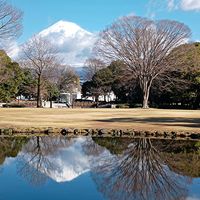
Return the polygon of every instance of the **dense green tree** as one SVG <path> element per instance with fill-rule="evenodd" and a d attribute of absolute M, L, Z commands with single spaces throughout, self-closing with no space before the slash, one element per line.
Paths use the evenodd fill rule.
<path fill-rule="evenodd" d="M 60 92 L 57 85 L 55 83 L 47 82 L 46 85 L 46 99 L 50 101 L 50 108 L 54 107 L 53 106 L 53 100 L 56 100 L 57 98 L 58 96 L 59 98 Z"/>
<path fill-rule="evenodd" d="M 112 77 L 112 73 L 110 69 L 109 68 L 106 68 L 102 69 L 97 72 L 96 73 L 93 77 L 92 80 L 95 86 L 95 88 L 98 88 L 101 93 L 101 95 L 102 95 L 106 96 L 105 95 L 111 92 L 111 86 L 113 82 Z"/>
<path fill-rule="evenodd" d="M 118 103 L 119 102 L 129 102 L 133 101 L 133 96 L 139 96 L 137 95 L 133 95 L 134 92 L 138 92 L 139 91 L 134 89 L 138 86 L 136 83 L 134 84 L 131 76 L 127 76 L 126 66 L 120 61 L 113 61 L 110 65 L 104 68 L 97 71 L 93 76 L 91 81 L 88 81 L 83 84 L 82 89 L 83 96 L 94 96 L 97 100 L 99 95 L 105 95 L 113 91 L 117 98 Z"/>
<path fill-rule="evenodd" d="M 87 81 L 83 83 L 82 88 L 82 93 L 83 97 L 87 97 L 94 96 L 95 98 L 96 103 L 98 101 L 98 97 L 102 94 L 101 88 L 98 88 L 93 81 Z"/>
<path fill-rule="evenodd" d="M 20 67 L 18 63 L 14 62 L 12 62 L 8 55 L 2 50 L 0 52 L 0 93 L 0 100 L 5 102 L 9 102 L 11 99 L 15 98 L 18 93 L 20 84 L 23 82 L 24 75 L 23 71 Z"/>
<path fill-rule="evenodd" d="M 114 93 L 116 95 L 117 99 L 118 102 L 127 103 L 125 102 L 131 103 L 135 99 L 132 97 L 140 97 L 139 92 L 141 92 L 135 89 L 138 87 L 137 81 L 134 80 L 132 76 L 128 75 L 127 76 L 128 70 L 128 69 L 124 63 L 120 61 L 113 61 L 108 67 L 108 68 L 111 72 L 112 75 L 110 79 L 112 80 L 111 83 L 111 89 Z M 138 93 L 136 94 L 138 95 L 134 95 L 134 92 Z"/>
<path fill-rule="evenodd" d="M 114 80 L 114 75 L 112 71 L 109 67 L 107 67 L 99 70 L 94 74 L 91 80 L 92 81 L 88 81 L 83 84 L 82 89 L 83 96 L 94 96 L 96 101 L 98 101 L 98 97 L 101 95 L 105 95 L 111 92 L 113 83 L 114 83 L 115 79 Z"/>
<path fill-rule="evenodd" d="M 180 47 L 180 51 L 183 52 L 181 57 L 178 58 L 182 60 L 183 66 L 184 67 L 182 71 L 184 78 L 188 80 L 190 83 L 189 87 L 186 91 L 184 95 L 187 97 L 189 97 L 194 108 L 196 108 L 200 107 L 200 43 L 194 43 L 190 44 L 183 45 Z"/>
<path fill-rule="evenodd" d="M 153 86 L 151 93 L 151 103 L 158 106 L 182 108 L 200 108 L 200 43 L 188 43 L 190 44 L 185 44 L 178 47 L 168 56 L 176 58 L 175 67 L 177 70 L 172 72 L 168 74 L 168 78 L 172 80 L 166 83 L 161 81 L 157 80 Z"/>
<path fill-rule="evenodd" d="M 20 85 L 19 87 L 18 96 L 23 96 L 27 98 L 27 99 L 36 98 L 36 87 L 37 85 L 35 77 L 34 78 L 33 74 L 30 69 L 26 68 L 22 68 L 24 75 L 23 80 Z"/>
<path fill-rule="evenodd" d="M 26 141 L 27 143 L 29 139 L 28 138 L 20 137 L 14 138 L 16 137 L 5 137 L 7 138 L 1 137 L 0 140 L 0 165 L 2 165 L 7 157 L 16 157 L 21 150 L 24 144 L 26 144 Z"/>

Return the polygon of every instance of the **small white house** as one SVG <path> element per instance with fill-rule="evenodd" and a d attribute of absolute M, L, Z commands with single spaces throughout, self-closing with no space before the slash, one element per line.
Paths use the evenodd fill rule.
<path fill-rule="evenodd" d="M 111 92 L 106 95 L 100 95 L 98 99 L 98 101 L 104 101 L 109 102 L 117 100 L 116 99 L 116 94 L 115 96 L 114 92 Z M 91 97 L 87 97 L 87 100 L 90 100 L 95 101 L 95 97 L 93 96 L 89 96 Z"/>

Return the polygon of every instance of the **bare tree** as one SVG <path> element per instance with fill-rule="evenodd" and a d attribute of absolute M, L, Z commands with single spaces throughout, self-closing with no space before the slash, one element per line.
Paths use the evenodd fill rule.
<path fill-rule="evenodd" d="M 28 143 L 23 147 L 22 152 L 18 158 L 17 159 L 17 173 L 21 176 L 28 182 L 33 185 L 43 185 L 48 180 L 48 176 L 56 171 L 61 171 L 61 167 L 56 163 L 51 160 L 53 155 L 57 155 L 57 154 L 61 148 L 66 148 L 73 144 L 74 141 L 63 137 L 41 137 L 37 136 L 30 139 Z"/>
<path fill-rule="evenodd" d="M 22 49 L 23 57 L 23 61 L 27 67 L 32 69 L 32 70 L 36 76 L 37 80 L 37 107 L 41 107 L 41 91 L 42 81 L 46 79 L 53 78 L 51 77 L 54 73 L 53 72 L 59 64 L 58 58 L 57 58 L 55 49 L 50 42 L 41 37 L 37 36 L 34 36 L 33 38 L 24 45 Z"/>
<path fill-rule="evenodd" d="M 105 65 L 101 60 L 93 58 L 90 58 L 86 60 L 85 64 L 86 68 L 85 69 L 85 76 L 86 80 L 91 81 L 92 79 L 92 78 L 96 72 L 105 67 Z"/>
<path fill-rule="evenodd" d="M 83 143 L 82 148 L 84 153 L 88 156 L 96 156 L 94 157 L 102 156 L 100 155 L 104 152 L 105 148 L 101 146 L 94 142 L 93 138 L 89 137 L 87 137 L 85 142 Z M 92 159 L 91 160 L 92 162 Z"/>
<path fill-rule="evenodd" d="M 58 80 L 57 81 L 58 87 L 61 92 L 67 92 L 72 93 L 76 91 L 76 90 L 80 90 L 80 81 L 78 76 L 73 68 L 68 66 L 69 67 L 62 67 L 62 69 L 61 69 L 57 72 L 57 76 Z"/>
<path fill-rule="evenodd" d="M 5 1 L 4 0 L 0 0 L 0 41 L 5 40 L 3 39 L 8 39 L 19 36 L 21 34 L 22 26 L 22 12 Z"/>
<path fill-rule="evenodd" d="M 130 76 L 131 76 L 139 82 L 140 87 L 143 92 L 143 108 L 148 108 L 148 103 L 149 95 L 152 84 L 153 81 L 161 75 L 169 72 L 171 68 L 171 64 L 172 58 L 168 57 L 169 53 L 176 47 L 186 42 L 186 39 L 190 38 L 191 33 L 189 28 L 185 25 L 176 21 L 164 20 L 157 21 L 147 20 L 149 19 L 133 16 L 130 16 L 121 18 L 101 33 L 99 41 L 97 43 L 95 50 L 96 53 L 100 58 L 110 62 L 114 60 L 122 60 L 127 67 L 126 69 Z"/>

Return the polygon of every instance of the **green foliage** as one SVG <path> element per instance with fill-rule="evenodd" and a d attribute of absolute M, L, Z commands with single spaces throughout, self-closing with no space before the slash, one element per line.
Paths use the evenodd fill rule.
<path fill-rule="evenodd" d="M 47 98 L 50 100 L 56 99 L 60 94 L 60 92 L 56 84 L 49 82 L 48 81 L 46 85 L 47 93 Z"/>
<path fill-rule="evenodd" d="M 116 108 L 129 108 L 129 105 L 127 104 L 118 104 L 117 103 Z"/>
<path fill-rule="evenodd" d="M 195 147 L 196 147 L 200 148 L 200 141 L 199 141 L 195 143 Z"/>
<path fill-rule="evenodd" d="M 0 138 L 0 165 L 3 164 L 3 163 L 7 157 L 16 157 L 21 150 L 23 146 L 23 145 L 27 143 L 29 139 L 28 138 L 18 137 L 14 138 L 8 137 L 6 138 Z"/>
<path fill-rule="evenodd" d="M 91 96 L 93 95 L 91 91 L 94 86 L 93 82 L 91 81 L 87 81 L 83 83 L 82 88 L 82 93 L 84 97 Z"/>
<path fill-rule="evenodd" d="M 18 96 L 22 95 L 27 98 L 30 99 L 31 97 L 35 97 L 36 95 L 36 91 L 37 81 L 33 75 L 33 74 L 30 69 L 24 68 L 26 69 L 22 69 L 24 75 L 22 81 L 19 86 L 18 94 L 17 94 Z"/>
<path fill-rule="evenodd" d="M 11 100 L 13 98 L 15 98 L 19 90 L 19 87 L 23 80 L 24 76 L 22 69 L 19 67 L 18 63 L 14 62 L 11 61 L 11 60 L 4 51 L 0 51 L 0 92 L 0 100 L 3 101 L 7 102 Z"/>
<path fill-rule="evenodd" d="M 113 75 L 111 70 L 107 67 L 107 68 L 102 69 L 97 72 L 93 77 L 93 79 L 92 79 L 95 84 L 101 86 L 101 87 L 106 86 L 111 86 L 109 85 L 113 82 L 112 78 L 112 74 Z"/>
<path fill-rule="evenodd" d="M 6 103 L 8 104 L 4 104 L 3 107 L 8 108 L 23 108 L 27 106 L 23 104 L 13 103 Z"/>
<path fill-rule="evenodd" d="M 113 61 L 108 67 L 101 69 L 95 73 L 91 81 L 88 81 L 83 84 L 82 88 L 82 92 L 84 96 L 94 96 L 105 95 L 110 92 L 113 91 L 118 98 L 119 96 L 119 99 L 123 99 L 126 95 L 127 91 L 127 88 L 129 88 L 129 84 L 124 77 L 125 65 L 120 61 Z"/>
<path fill-rule="evenodd" d="M 101 146 L 106 148 L 106 149 L 110 151 L 111 154 L 119 155 L 123 153 L 126 150 L 128 146 L 128 145 L 133 141 L 128 138 L 102 138 L 94 137 L 92 138 L 95 143 Z"/>
<path fill-rule="evenodd" d="M 189 44 L 185 44 L 178 47 L 169 55 L 177 59 L 174 60 L 175 66 L 174 65 L 175 71 L 167 76 L 175 82 L 174 84 L 170 84 L 166 87 L 160 87 L 161 83 L 157 83 L 158 86 L 152 89 L 151 94 L 151 102 L 153 102 L 157 105 L 161 107 L 180 108 L 200 108 L 200 43 L 193 43 Z"/>

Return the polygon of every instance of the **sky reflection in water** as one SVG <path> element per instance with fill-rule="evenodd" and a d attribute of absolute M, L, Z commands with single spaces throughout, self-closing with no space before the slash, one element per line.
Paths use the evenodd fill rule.
<path fill-rule="evenodd" d="M 59 200 L 64 199 L 74 200 L 78 199 L 97 200 L 103 199 L 122 200 L 130 200 L 134 199 L 139 200 L 195 200 L 200 199 L 200 153 L 199 142 L 191 141 L 183 141 L 157 140 L 146 138 L 134 139 L 100 138 L 78 137 L 80 138 L 48 137 L 34 137 L 29 139 L 25 138 L 0 138 L 0 200 L 33 199 L 55 199 Z"/>

